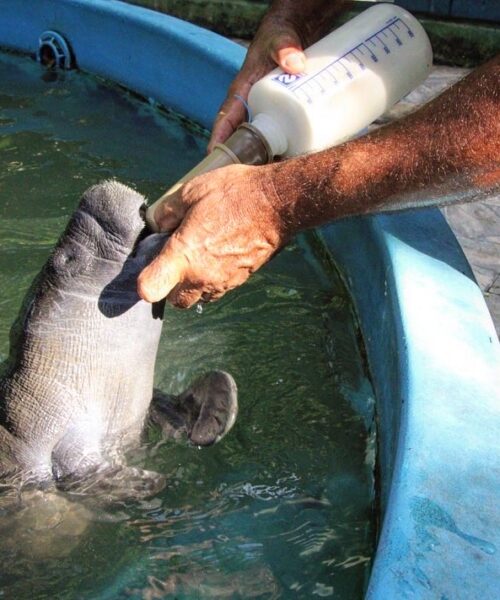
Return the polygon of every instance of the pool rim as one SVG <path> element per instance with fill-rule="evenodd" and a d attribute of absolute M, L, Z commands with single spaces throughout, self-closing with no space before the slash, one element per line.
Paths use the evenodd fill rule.
<path fill-rule="evenodd" d="M 321 228 L 317 234 L 332 256 L 351 292 L 364 340 L 377 401 L 381 492 L 382 526 L 367 594 L 367 598 L 433 597 L 437 594 L 453 597 L 487 596 L 493 591 L 500 569 L 494 555 L 499 542 L 499 518 L 495 514 L 500 494 L 495 488 L 497 472 L 492 463 L 498 449 L 500 415 L 497 374 L 500 370 L 500 345 L 484 300 L 458 243 L 438 209 L 424 209 L 405 213 L 348 219 Z M 4 0 L 0 34 L 0 45 L 35 55 L 39 36 L 46 30 L 59 32 L 68 41 L 79 68 L 114 81 L 209 128 L 229 84 L 241 65 L 245 50 L 233 42 L 184 21 L 115 0 L 39 0 L 36 4 L 15 0 Z"/>

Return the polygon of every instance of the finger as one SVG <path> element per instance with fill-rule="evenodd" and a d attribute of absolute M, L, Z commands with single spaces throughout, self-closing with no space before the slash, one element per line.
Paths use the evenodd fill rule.
<path fill-rule="evenodd" d="M 225 294 L 225 290 L 219 290 L 221 291 L 206 292 L 202 292 L 200 300 L 204 303 L 206 303 L 213 302 L 219 299 Z"/>
<path fill-rule="evenodd" d="M 285 34 L 282 34 L 273 41 L 271 47 L 271 55 L 274 61 L 286 72 L 292 74 L 297 74 L 303 72 L 306 66 L 306 59 L 300 39 L 294 32 L 290 31 Z"/>
<path fill-rule="evenodd" d="M 212 151 L 217 143 L 224 143 L 234 132 L 241 123 L 245 121 L 246 117 L 246 109 L 243 103 L 233 96 L 227 99 L 222 106 L 214 125 L 209 143 L 207 147 L 208 152 Z"/>
<path fill-rule="evenodd" d="M 214 126 L 207 148 L 208 153 L 212 152 L 217 144 L 223 144 L 234 132 L 237 128 L 244 120 L 244 114 L 243 114 L 238 124 L 238 119 L 230 120 L 225 116 L 219 120 L 217 122 Z"/>
<path fill-rule="evenodd" d="M 171 238 L 167 243 L 161 253 L 140 273 L 137 283 L 137 290 L 140 297 L 146 301 L 151 303 L 159 301 L 166 297 L 185 277 L 189 267 L 189 262 L 186 257 L 182 252 L 176 250 Z"/>
<path fill-rule="evenodd" d="M 161 198 L 154 212 L 154 218 L 160 232 L 171 232 L 179 226 L 189 208 L 189 204 L 183 201 L 181 190 L 182 190 L 182 187 L 173 193 L 168 193 Z"/>
<path fill-rule="evenodd" d="M 286 48 L 281 48 L 277 53 L 277 62 L 284 71 L 291 74 L 298 74 L 304 72 L 306 67 L 306 56 L 300 48 L 292 47 L 288 47 Z"/>
<path fill-rule="evenodd" d="M 184 309 L 189 308 L 200 301 L 202 295 L 201 290 L 193 288 L 187 288 L 184 284 L 180 283 L 166 296 L 167 301 L 178 308 L 182 308 Z"/>

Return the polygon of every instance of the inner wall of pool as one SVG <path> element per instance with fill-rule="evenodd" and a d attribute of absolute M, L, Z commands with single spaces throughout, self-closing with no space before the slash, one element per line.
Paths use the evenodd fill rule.
<path fill-rule="evenodd" d="M 200 450 L 181 442 L 163 441 L 156 431 L 148 431 L 144 445 L 130 454 L 128 462 L 166 474 L 168 486 L 154 498 L 111 506 L 96 502 L 88 510 L 86 527 L 64 526 L 66 516 L 59 510 L 56 521 L 34 523 L 27 502 L 0 502 L 0 533 L 12 543 L 0 543 L 0 597 L 114 598 L 245 598 L 330 597 L 350 599 L 363 597 L 374 546 L 374 395 L 366 373 L 349 296 L 334 268 L 316 253 L 313 236 L 300 236 L 243 286 L 201 310 L 182 311 L 168 307 L 156 368 L 156 386 L 168 393 L 180 393 L 196 375 L 213 368 L 228 370 L 239 386 L 240 413 L 233 431 L 216 447 Z M 8 334 L 29 285 L 43 264 L 85 189 L 102 179 L 117 178 L 153 200 L 204 156 L 207 139 L 202 133 L 112 85 L 82 73 L 46 71 L 28 57 L 0 53 L 0 286 L 1 290 L 0 359 L 5 360 L 9 350 Z"/>

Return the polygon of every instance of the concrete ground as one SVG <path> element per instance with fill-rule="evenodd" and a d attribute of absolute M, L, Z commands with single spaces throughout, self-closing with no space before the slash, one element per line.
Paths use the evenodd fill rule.
<path fill-rule="evenodd" d="M 500 195 L 487 201 L 447 207 L 443 211 L 448 221 L 461 245 L 468 260 L 473 270 L 477 281 L 482 291 L 496 327 L 497 334 L 500 338 Z"/>
<path fill-rule="evenodd" d="M 495 197 L 482 201 L 453 205 L 443 208 L 442 211 L 455 234 L 474 272 L 476 279 L 482 291 L 496 327 L 497 333 L 500 337 L 500 194 Z M 387 117 L 396 118 L 410 112 L 423 103 L 435 96 L 467 74 L 469 70 L 453 67 L 446 67 L 436 66 L 427 80 L 394 108 Z"/>

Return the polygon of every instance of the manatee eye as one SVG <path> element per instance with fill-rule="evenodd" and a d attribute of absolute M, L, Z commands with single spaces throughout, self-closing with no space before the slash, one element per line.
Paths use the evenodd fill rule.
<path fill-rule="evenodd" d="M 88 261 L 83 259 L 85 258 L 78 249 L 71 244 L 66 243 L 61 247 L 56 248 L 47 266 L 49 269 L 55 276 L 64 278 L 68 276 L 73 276 L 85 270 L 88 265 Z"/>
<path fill-rule="evenodd" d="M 62 268 L 66 267 L 72 263 L 76 258 L 74 254 L 71 249 L 59 249 L 54 253 L 53 260 L 54 266 L 57 268 Z"/>

